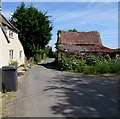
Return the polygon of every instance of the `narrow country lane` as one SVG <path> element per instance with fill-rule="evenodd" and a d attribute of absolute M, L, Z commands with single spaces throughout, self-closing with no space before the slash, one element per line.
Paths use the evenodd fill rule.
<path fill-rule="evenodd" d="M 117 83 L 117 79 L 108 79 L 105 77 L 97 77 L 90 75 L 80 74 L 68 73 L 62 72 L 57 70 L 53 63 L 54 59 L 50 58 L 51 59 L 47 59 L 44 63 L 33 67 L 28 74 L 24 80 L 21 88 L 20 89 L 22 93 L 22 97 L 14 102 L 13 104 L 9 105 L 7 115 L 9 117 L 76 117 L 74 116 L 83 117 L 117 117 L 118 115 L 118 109 L 117 96 L 118 92 Z"/>

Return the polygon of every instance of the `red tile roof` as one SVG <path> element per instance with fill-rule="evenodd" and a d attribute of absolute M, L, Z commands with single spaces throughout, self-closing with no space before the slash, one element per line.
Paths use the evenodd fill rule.
<path fill-rule="evenodd" d="M 100 45 L 103 43 L 101 41 L 99 32 L 95 31 L 87 32 L 76 32 L 62 31 L 59 35 L 59 39 L 61 43 L 76 44 L 89 44 Z"/>
<path fill-rule="evenodd" d="M 69 44 L 63 43 L 62 42 L 61 46 L 63 49 L 72 53 L 75 52 L 102 52 L 106 53 L 111 52 L 115 52 L 115 50 L 110 49 L 104 46 L 94 45 L 76 45 L 78 46 Z"/>
<path fill-rule="evenodd" d="M 77 52 L 75 51 L 80 52 L 107 52 L 105 53 L 111 52 L 115 52 L 115 50 L 113 50 L 104 46 L 103 46 L 101 41 L 99 32 L 95 31 L 87 32 L 75 32 L 63 31 L 59 34 L 58 39 L 61 43 L 61 45 L 62 47 L 70 52 Z"/>
<path fill-rule="evenodd" d="M 115 51 L 104 46 L 94 45 L 84 45 L 79 47 L 84 48 L 91 52 L 113 52 Z"/>

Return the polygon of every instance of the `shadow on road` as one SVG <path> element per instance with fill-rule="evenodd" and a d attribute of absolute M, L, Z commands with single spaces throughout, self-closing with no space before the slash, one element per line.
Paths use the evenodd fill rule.
<path fill-rule="evenodd" d="M 99 77 L 96 78 L 96 77 L 83 74 L 80 74 L 57 72 L 55 76 L 50 80 L 51 79 L 48 79 L 49 83 L 43 91 L 43 92 L 47 92 L 48 91 L 49 97 L 51 97 L 56 98 L 57 102 L 56 102 L 50 107 L 54 115 L 55 114 L 60 114 L 64 116 L 65 117 L 118 117 L 118 105 L 117 101 L 118 89 L 118 83 L 116 79 L 111 79 L 104 77 L 105 78 Z M 43 64 L 39 64 L 42 66 L 49 69 L 58 70 L 57 66 L 55 64 L 53 59 L 46 60 Z M 50 91 L 56 93 L 54 94 L 49 92 Z"/>
<path fill-rule="evenodd" d="M 58 69 L 56 62 L 55 64 L 55 60 L 56 59 L 52 58 L 48 60 L 50 60 L 51 61 L 46 60 L 44 63 L 40 64 L 37 65 L 42 66 L 43 66 L 48 69 L 59 70 L 59 67 Z"/>
<path fill-rule="evenodd" d="M 115 96 L 113 97 L 117 99 L 117 85 L 116 81 L 108 80 L 110 79 L 105 80 L 101 79 L 103 80 L 96 79 L 85 75 L 79 74 L 61 74 L 63 75 L 58 75 L 52 79 L 50 85 L 47 86 L 46 89 L 43 90 L 44 92 L 49 91 L 54 91 L 56 94 L 57 101 L 52 107 L 51 105 L 51 110 L 52 110 L 54 114 L 61 114 L 66 117 L 75 117 L 73 116 L 82 117 L 117 117 L 118 115 L 118 106 L 117 101 L 110 97 L 108 96 Z M 55 96 L 50 94 L 49 96 Z"/>

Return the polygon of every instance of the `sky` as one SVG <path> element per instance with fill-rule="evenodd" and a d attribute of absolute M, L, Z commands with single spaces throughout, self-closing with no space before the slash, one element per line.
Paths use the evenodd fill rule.
<path fill-rule="evenodd" d="M 27 7 L 32 4 L 33 4 L 34 7 L 41 11 L 46 12 L 48 16 L 52 16 L 48 19 L 52 21 L 53 26 L 52 35 L 53 33 L 52 38 L 49 44 L 53 49 L 54 52 L 55 50 L 55 44 L 57 40 L 57 32 L 58 30 L 62 30 L 67 31 L 71 29 L 77 29 L 77 31 L 96 31 L 100 32 L 100 34 L 103 45 L 113 49 L 116 48 L 118 48 L 118 2 L 25 2 L 26 6 Z M 19 2 L 2 2 L 2 11 L 4 16 L 8 19 L 10 19 L 12 14 L 13 14 L 16 9 L 21 3 Z"/>

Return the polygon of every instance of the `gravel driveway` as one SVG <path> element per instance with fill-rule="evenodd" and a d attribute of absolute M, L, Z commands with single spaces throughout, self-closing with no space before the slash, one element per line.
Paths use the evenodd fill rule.
<path fill-rule="evenodd" d="M 77 117 L 117 117 L 118 115 L 118 104 L 117 100 L 118 90 L 118 83 L 117 76 L 115 80 L 114 78 L 116 77 L 107 78 L 102 76 L 97 76 L 81 74 L 68 73 L 62 72 L 57 70 L 53 63 L 51 63 L 55 60 L 51 58 L 52 59 L 48 59 L 43 63 L 32 68 L 24 80 L 22 86 L 23 87 L 19 89 L 22 93 L 22 97 L 10 105 L 9 104 L 7 115 L 9 117 Z"/>

